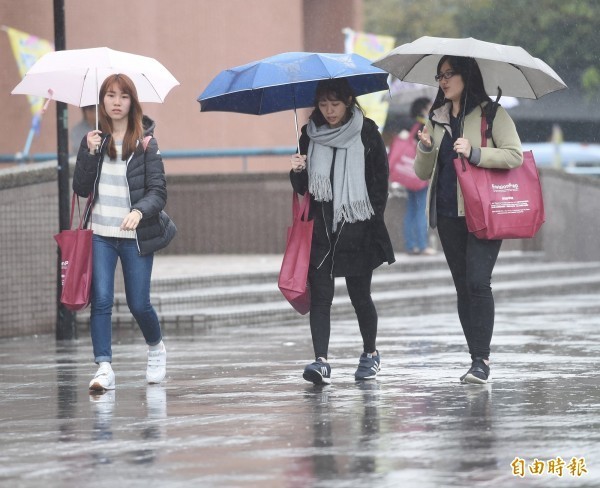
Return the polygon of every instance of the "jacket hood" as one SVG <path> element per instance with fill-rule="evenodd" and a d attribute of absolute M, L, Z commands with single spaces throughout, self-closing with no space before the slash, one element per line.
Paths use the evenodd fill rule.
<path fill-rule="evenodd" d="M 142 122 L 142 124 L 144 132 L 144 137 L 147 136 L 153 136 L 154 131 L 155 127 L 155 123 L 154 120 L 149 117 L 145 115 L 143 115 Z"/>

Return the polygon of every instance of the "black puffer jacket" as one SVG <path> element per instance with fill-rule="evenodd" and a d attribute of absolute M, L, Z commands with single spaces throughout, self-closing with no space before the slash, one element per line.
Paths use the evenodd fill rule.
<path fill-rule="evenodd" d="M 138 250 L 143 249 L 143 241 L 149 241 L 163 235 L 165 231 L 164 224 L 159 217 L 160 212 L 164 209 L 167 199 L 166 181 L 163 162 L 158 147 L 157 141 L 152 137 L 145 151 L 141 142 L 127 162 L 127 169 L 126 174 L 129 190 L 131 210 L 137 209 L 142 213 L 143 217 L 136 231 Z M 79 150 L 73 180 L 73 192 L 82 197 L 88 197 L 92 192 L 94 204 L 97 199 L 97 191 L 103 162 L 107 149 L 110 135 L 104 135 L 102 140 L 99 154 L 90 154 L 87 145 L 87 136 L 83 137 Z M 144 136 L 153 136 L 155 124 L 149 117 L 143 116 Z M 86 226 L 89 220 L 90 211 L 85 216 Z"/>
<path fill-rule="evenodd" d="M 333 210 L 333 202 L 317 202 L 311 194 L 309 218 L 314 219 L 313 234 L 311 253 L 311 266 L 318 267 L 328 264 L 331 276 L 353 276 L 365 274 L 385 262 L 392 264 L 395 260 L 393 249 L 384 220 L 384 213 L 388 196 L 388 179 L 389 171 L 386 148 L 376 125 L 372 120 L 365 118 L 360 136 L 365 149 L 365 176 L 369 198 L 375 214 L 370 220 L 351 223 L 343 222 L 339 224 L 336 234 L 332 234 Z M 308 188 L 308 174 L 305 170 L 298 173 L 290 172 L 291 183 L 297 193 L 304 195 Z M 304 125 L 300 139 L 300 154 L 307 154 L 310 140 Z M 333 181 L 334 164 L 332 164 L 331 176 Z M 335 149 L 333 156 L 335 161 Z"/>

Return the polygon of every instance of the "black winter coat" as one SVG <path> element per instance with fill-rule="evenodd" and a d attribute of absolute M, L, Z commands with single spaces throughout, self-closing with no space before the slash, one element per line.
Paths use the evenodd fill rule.
<path fill-rule="evenodd" d="M 342 276 L 353 276 L 366 274 L 385 262 L 392 264 L 395 260 L 392 244 L 384 220 L 384 213 L 388 196 L 388 183 L 389 169 L 386 148 L 376 125 L 371 119 L 365 118 L 361 134 L 362 142 L 365 149 L 365 177 L 369 198 L 375 214 L 369 220 L 352 223 L 344 222 L 338 225 L 337 233 L 332 234 L 333 212 L 333 202 L 317 202 L 311 194 L 309 218 L 314 219 L 313 234 L 310 265 L 318 268 L 324 265 L 330 266 L 331 277 Z M 290 179 L 294 190 L 303 196 L 308 189 L 308 172 L 304 170 L 297 173 L 291 170 Z M 307 154 L 310 140 L 304 125 L 300 139 L 300 154 Z M 334 165 L 332 164 L 331 178 L 333 182 Z M 335 162 L 335 149 L 333 156 Z"/>
<path fill-rule="evenodd" d="M 159 215 L 166 205 L 167 197 L 166 181 L 163 162 L 158 147 L 157 141 L 152 137 L 145 151 L 141 141 L 127 162 L 127 169 L 126 174 L 129 190 L 131 210 L 136 209 L 142 212 L 143 217 L 136 230 L 136 238 L 140 254 L 144 254 L 144 243 L 165 235 L 165 225 Z M 73 192 L 82 197 L 88 197 L 92 192 L 94 204 L 97 199 L 97 192 L 103 160 L 107 151 L 110 135 L 103 135 L 99 154 L 89 154 L 86 135 L 82 140 L 79 150 L 73 178 Z M 153 135 L 155 124 L 149 117 L 143 116 L 144 136 Z M 85 225 L 89 222 L 90 212 L 85 215 Z"/>

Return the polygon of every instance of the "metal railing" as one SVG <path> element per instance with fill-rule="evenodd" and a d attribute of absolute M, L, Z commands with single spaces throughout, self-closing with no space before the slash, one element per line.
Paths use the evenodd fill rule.
<path fill-rule="evenodd" d="M 263 156 L 278 156 L 294 154 L 297 150 L 294 145 L 289 147 L 255 148 L 220 148 L 196 149 L 160 150 L 164 159 L 226 158 L 242 158 L 242 171 L 247 171 L 248 167 L 248 158 Z M 58 159 L 56 153 L 37 153 L 28 156 L 27 158 L 19 158 L 14 154 L 0 154 L 0 163 L 20 163 L 41 162 L 54 160 Z"/>
<path fill-rule="evenodd" d="M 194 159 L 198 158 L 202 159 L 219 158 L 241 158 L 242 162 L 242 172 L 248 171 L 248 159 L 253 157 L 268 156 L 285 156 L 293 154 L 298 150 L 294 145 L 287 147 L 257 148 L 224 148 L 190 149 L 160 150 L 164 159 Z M 0 163 L 10 163 L 15 164 L 36 163 L 55 160 L 57 159 L 56 153 L 36 153 L 25 158 L 21 157 L 17 154 L 0 154 Z M 600 162 L 588 162 L 579 164 L 564 164 L 562 169 L 567 173 L 573 174 L 590 175 L 600 175 Z M 542 159 L 537 166 L 547 166 Z M 74 156 L 70 156 L 70 161 L 74 162 Z M 538 159 L 538 153 L 536 152 L 536 162 Z"/>

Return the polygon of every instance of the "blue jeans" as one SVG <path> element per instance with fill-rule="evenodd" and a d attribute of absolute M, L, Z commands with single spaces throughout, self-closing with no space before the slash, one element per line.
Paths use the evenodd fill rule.
<path fill-rule="evenodd" d="M 148 345 L 156 345 L 162 340 L 161 329 L 157 315 L 150 302 L 150 284 L 153 262 L 153 255 L 139 256 L 135 239 L 125 239 L 104 237 L 93 235 L 93 269 L 91 299 L 91 333 L 95 362 L 107 361 L 112 362 L 112 311 L 114 299 L 114 282 L 117 259 L 121 259 L 128 307 L 138 324 Z"/>
<path fill-rule="evenodd" d="M 407 203 L 403 228 L 405 244 L 405 251 L 410 252 L 416 249 L 422 251 L 428 247 L 428 239 L 426 211 L 427 187 L 418 191 L 407 191 Z"/>

